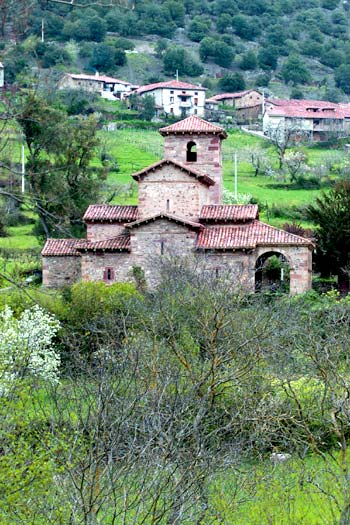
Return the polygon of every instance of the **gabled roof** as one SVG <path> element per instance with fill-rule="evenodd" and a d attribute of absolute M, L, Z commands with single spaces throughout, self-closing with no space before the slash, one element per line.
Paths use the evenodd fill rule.
<path fill-rule="evenodd" d="M 130 251 L 130 238 L 129 234 L 122 234 L 118 236 L 113 238 L 92 242 L 86 241 L 78 246 L 77 251 L 102 251 L 106 252 L 125 251 Z"/>
<path fill-rule="evenodd" d="M 313 246 L 312 242 L 308 239 L 280 230 L 257 220 L 244 224 L 239 224 L 232 226 L 215 227 L 203 229 L 199 234 L 197 242 L 197 249 L 212 250 L 252 249 L 258 246 Z"/>
<path fill-rule="evenodd" d="M 67 77 L 68 76 L 76 80 L 84 80 L 95 81 L 111 83 L 115 83 L 122 84 L 126 86 L 131 86 L 132 84 L 126 81 L 111 77 L 105 75 L 101 75 L 95 74 L 97 75 L 77 74 L 71 74 L 67 73 Z"/>
<path fill-rule="evenodd" d="M 258 92 L 260 95 L 260 91 L 252 89 L 250 90 L 245 90 L 240 92 L 228 93 L 224 93 L 215 95 L 207 100 L 207 102 L 219 101 L 229 99 L 235 99 L 240 98 L 252 92 Z"/>
<path fill-rule="evenodd" d="M 84 239 L 56 239 L 50 238 L 46 240 L 46 242 L 41 253 L 42 256 L 80 256 L 80 253 L 76 250 L 79 246 L 86 242 Z"/>
<path fill-rule="evenodd" d="M 131 222 L 136 220 L 138 216 L 138 206 L 124 206 L 104 204 L 100 205 L 95 204 L 88 207 L 82 219 L 87 223 L 102 222 L 106 223 L 121 222 Z"/>
<path fill-rule="evenodd" d="M 206 91 L 206 88 L 196 85 L 188 83 L 175 80 L 170 80 L 170 81 L 154 83 L 147 85 L 141 86 L 134 91 L 134 93 L 139 94 L 159 89 L 164 89 L 164 88 L 180 90 L 189 90 L 202 91 Z"/>
<path fill-rule="evenodd" d="M 201 230 L 205 227 L 203 225 L 171 214 L 163 213 L 159 213 L 153 216 L 146 217 L 137 221 L 125 225 L 126 228 L 131 229 L 156 220 L 165 219 L 171 222 L 179 223 L 192 229 Z"/>
<path fill-rule="evenodd" d="M 211 123 L 206 121 L 195 115 L 193 115 L 183 120 L 177 122 L 169 126 L 158 129 L 161 135 L 180 134 L 210 134 L 217 135 L 223 138 L 228 137 L 224 129 Z"/>
<path fill-rule="evenodd" d="M 172 165 L 191 176 L 193 176 L 202 183 L 208 186 L 211 186 L 215 184 L 215 181 L 208 176 L 196 170 L 171 159 L 164 159 L 157 162 L 131 175 L 137 182 L 149 173 L 167 165 Z"/>
<path fill-rule="evenodd" d="M 200 215 L 200 221 L 205 222 L 243 222 L 256 219 L 258 218 L 258 206 L 254 204 L 247 205 L 203 205 Z"/>

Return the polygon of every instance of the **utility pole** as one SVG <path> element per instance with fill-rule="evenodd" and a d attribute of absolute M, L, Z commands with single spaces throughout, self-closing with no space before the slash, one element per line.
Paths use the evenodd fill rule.
<path fill-rule="evenodd" d="M 178 69 L 176 71 L 176 80 L 178 81 L 179 80 Z"/>
<path fill-rule="evenodd" d="M 21 170 L 22 176 L 21 180 L 22 182 L 22 192 L 24 195 L 25 191 L 25 155 L 24 146 L 22 143 L 21 150 L 21 164 L 22 168 Z"/>
<path fill-rule="evenodd" d="M 237 172 L 237 152 L 235 152 L 234 157 L 234 196 L 237 203 L 238 195 L 238 189 Z"/>

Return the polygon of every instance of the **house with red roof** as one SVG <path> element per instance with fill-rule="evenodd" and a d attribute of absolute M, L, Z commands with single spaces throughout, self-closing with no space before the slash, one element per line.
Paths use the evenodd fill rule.
<path fill-rule="evenodd" d="M 271 99 L 266 101 L 266 109 L 263 116 L 263 131 L 266 136 L 277 131 L 283 135 L 288 130 L 295 130 L 296 132 L 313 141 L 318 141 L 327 140 L 335 136 L 347 136 L 349 132 L 350 111 L 346 104 L 338 104 L 326 101 L 310 100 L 287 100 Z"/>
<path fill-rule="evenodd" d="M 96 71 L 95 75 L 79 74 L 65 74 L 60 80 L 58 84 L 58 89 L 75 89 L 92 93 L 97 93 L 101 95 L 101 97 L 111 100 L 124 100 L 128 94 L 137 87 L 126 81 L 100 74 Z"/>
<path fill-rule="evenodd" d="M 206 108 L 209 110 L 216 110 L 221 105 L 228 106 L 236 109 L 236 120 L 241 123 L 255 120 L 262 114 L 263 98 L 263 94 L 257 90 L 252 89 L 243 91 L 231 93 L 224 93 L 218 94 L 206 100 Z"/>
<path fill-rule="evenodd" d="M 183 118 L 192 115 L 204 116 L 205 98 L 206 88 L 200 86 L 177 80 L 170 80 L 172 81 L 160 82 L 142 86 L 132 92 L 139 97 L 150 95 L 154 97 L 155 105 L 158 114 L 172 115 Z"/>
<path fill-rule="evenodd" d="M 87 233 L 85 239 L 47 239 L 42 251 L 43 267 L 43 285 L 50 287 L 58 287 L 79 281 L 103 281 L 107 283 L 133 281 L 141 272 L 150 286 L 156 285 L 159 279 L 161 265 L 170 258 L 199 259 L 203 262 L 202 268 L 216 277 L 229 275 L 233 287 L 244 287 L 249 293 L 261 288 L 263 269 L 272 256 L 277 256 L 289 270 L 289 284 L 291 294 L 303 292 L 311 288 L 311 262 L 313 245 L 310 240 L 273 227 L 260 221 L 258 205 L 223 205 L 222 142 L 227 136 L 226 130 L 193 115 L 172 125 L 164 127 L 159 130 L 164 139 L 164 159 L 131 175 L 138 184 L 138 206 L 126 206 L 103 204 L 91 204 L 84 215 Z"/>

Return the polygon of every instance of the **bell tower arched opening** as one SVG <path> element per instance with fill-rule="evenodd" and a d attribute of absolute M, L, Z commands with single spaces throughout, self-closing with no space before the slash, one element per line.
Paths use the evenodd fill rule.
<path fill-rule="evenodd" d="M 197 162 L 197 147 L 195 142 L 193 141 L 191 141 L 187 143 L 187 145 L 186 158 L 187 162 Z"/>

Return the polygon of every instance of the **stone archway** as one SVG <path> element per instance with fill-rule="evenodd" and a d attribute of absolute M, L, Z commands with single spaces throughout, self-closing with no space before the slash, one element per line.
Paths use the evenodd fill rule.
<path fill-rule="evenodd" d="M 262 254 L 257 258 L 255 266 L 255 292 L 286 293 L 290 293 L 290 274 L 291 266 L 286 256 L 280 252 L 273 250 Z"/>

